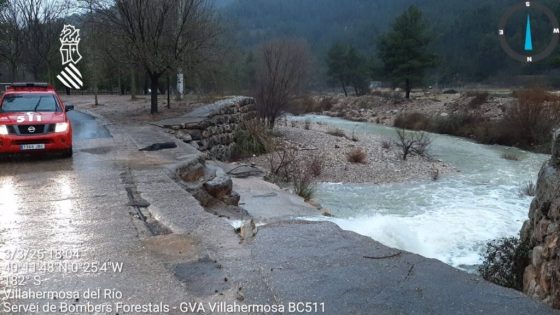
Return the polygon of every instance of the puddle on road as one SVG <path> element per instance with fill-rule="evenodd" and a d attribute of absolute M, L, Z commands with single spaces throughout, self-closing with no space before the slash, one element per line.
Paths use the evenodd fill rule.
<path fill-rule="evenodd" d="M 77 111 L 68 112 L 68 116 L 72 123 L 73 135 L 74 140 L 83 140 L 105 138 L 110 138 L 111 136 L 110 132 L 94 117 L 90 115 Z"/>
<path fill-rule="evenodd" d="M 188 290 L 193 294 L 199 296 L 206 296 L 229 290 L 231 286 L 230 282 L 225 273 L 221 265 L 207 257 L 205 257 L 197 261 L 189 262 L 176 265 L 174 269 L 175 276 L 186 285 Z"/>
<path fill-rule="evenodd" d="M 112 151 L 114 149 L 111 147 L 94 147 L 96 148 L 81 149 L 80 152 L 83 152 L 91 154 L 100 155 L 106 154 Z"/>

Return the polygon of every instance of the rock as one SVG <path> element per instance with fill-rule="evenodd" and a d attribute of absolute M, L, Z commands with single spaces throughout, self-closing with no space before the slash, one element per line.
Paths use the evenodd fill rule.
<path fill-rule="evenodd" d="M 209 207 L 216 203 L 216 199 L 212 196 L 206 191 L 202 189 L 197 189 L 199 190 L 192 191 L 191 193 L 194 198 L 198 200 L 201 206 L 205 207 Z"/>
<path fill-rule="evenodd" d="M 235 192 L 232 192 L 232 193 L 223 197 L 222 200 L 225 204 L 233 206 L 238 206 L 239 204 L 240 198 L 241 198 L 239 194 Z"/>
<path fill-rule="evenodd" d="M 251 221 L 247 221 L 242 224 L 240 228 L 240 236 L 242 240 L 247 241 L 253 240 L 257 233 L 257 228 L 253 219 L 249 220 Z"/>
<path fill-rule="evenodd" d="M 534 297 L 535 296 L 537 284 L 536 279 L 536 275 L 535 268 L 531 265 L 530 265 L 525 269 L 524 273 L 523 282 L 523 291 L 528 295 L 532 297 Z"/>
<path fill-rule="evenodd" d="M 196 181 L 203 177 L 204 175 L 204 166 L 200 163 L 199 162 L 195 162 L 180 168 L 177 170 L 177 174 L 183 181 L 190 182 Z"/>
<path fill-rule="evenodd" d="M 551 163 L 556 166 L 560 166 L 560 129 L 559 129 L 555 131 L 552 144 L 552 154 Z"/>
<path fill-rule="evenodd" d="M 218 199 L 222 200 L 225 195 L 230 195 L 232 191 L 232 187 L 233 183 L 231 177 L 224 175 L 218 175 L 213 179 L 205 183 L 204 182 L 204 187 L 207 192 L 214 197 Z"/>
<path fill-rule="evenodd" d="M 188 133 L 184 131 L 179 131 L 176 133 L 176 137 L 181 140 L 185 142 L 189 143 L 193 140 L 192 136 Z"/>
<path fill-rule="evenodd" d="M 536 267 L 539 267 L 542 263 L 543 246 L 538 246 L 532 249 L 532 265 Z"/>
<path fill-rule="evenodd" d="M 525 269 L 523 281 L 523 291 L 530 296 L 538 299 L 554 307 L 560 307 L 560 287 L 556 270 L 560 270 L 560 260 L 557 256 L 560 252 L 560 233 L 559 229 L 560 223 L 560 131 L 556 131 L 553 139 L 551 159 L 542 165 L 537 183 L 536 196 L 532 202 L 529 213 L 529 220 L 525 222 L 520 234 L 523 241 L 528 242 L 530 251 L 529 264 Z"/>
<path fill-rule="evenodd" d="M 448 117 L 449 115 L 450 114 L 444 112 L 439 115 L 442 117 Z"/>

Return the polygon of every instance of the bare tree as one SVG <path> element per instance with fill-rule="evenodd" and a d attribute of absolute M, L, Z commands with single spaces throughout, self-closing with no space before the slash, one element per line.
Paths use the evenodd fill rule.
<path fill-rule="evenodd" d="M 431 140 L 427 134 L 423 132 L 408 131 L 404 129 L 397 130 L 398 141 L 394 144 L 400 148 L 402 160 L 407 160 L 409 155 L 428 156 L 427 152 L 428 148 L 431 144 Z"/>
<path fill-rule="evenodd" d="M 21 60 L 24 41 L 23 43 L 22 17 L 16 2 L 14 1 L 6 1 L 1 3 L 2 7 L 0 11 L 0 55 L 5 61 L 9 69 L 11 81 L 16 81 L 18 76 L 18 71 L 21 65 L 22 59 Z"/>
<path fill-rule="evenodd" d="M 168 71 L 173 71 L 185 63 L 188 59 L 195 58 L 200 54 L 213 46 L 219 33 L 213 12 L 205 0 L 116 0 L 113 7 L 99 7 L 107 22 L 123 41 L 124 49 L 128 50 L 135 62 L 144 67 L 150 79 L 151 95 L 151 113 L 158 113 L 158 90 L 160 77 Z"/>
<path fill-rule="evenodd" d="M 54 57 L 57 50 L 58 38 L 68 6 L 66 1 L 33 0 L 12 0 L 8 1 L 1 1 L 0 20 L 0 55 L 7 63 L 10 73 L 10 79 L 14 81 L 18 79 L 18 73 L 24 63 L 28 71 L 32 74 L 34 79 L 38 79 L 46 72 L 49 81 L 53 82 L 54 72 Z"/>
<path fill-rule="evenodd" d="M 311 65 L 311 55 L 308 47 L 305 41 L 301 40 L 275 40 L 265 44 L 259 49 L 256 73 L 256 87 L 255 94 L 257 102 L 257 110 L 261 118 L 265 120 L 271 129 L 274 124 L 279 115 L 286 109 L 290 102 L 308 83 Z"/>
<path fill-rule="evenodd" d="M 35 80 L 39 79 L 41 73 L 47 72 L 47 77 L 49 82 L 54 82 L 54 60 L 58 60 L 59 35 L 64 23 L 63 19 L 68 11 L 68 1 L 34 0 L 11 0 L 16 7 L 21 18 L 21 26 L 24 44 L 23 55 L 24 61 Z"/>

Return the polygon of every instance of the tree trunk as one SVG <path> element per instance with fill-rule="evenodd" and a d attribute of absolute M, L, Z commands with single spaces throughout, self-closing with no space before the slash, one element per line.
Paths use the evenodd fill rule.
<path fill-rule="evenodd" d="M 158 112 L 158 93 L 159 79 L 160 75 L 152 74 L 150 74 L 151 100 L 151 114 L 159 113 Z"/>
<path fill-rule="evenodd" d="M 342 87 L 345 95 L 346 98 L 348 95 L 346 87 L 344 83 L 342 83 Z"/>
<path fill-rule="evenodd" d="M 15 63 L 11 63 L 10 66 L 10 76 L 11 82 L 17 82 L 17 64 Z"/>
<path fill-rule="evenodd" d="M 130 88 L 131 100 L 136 100 L 136 80 L 135 71 L 133 66 L 131 66 L 130 71 Z"/>
<path fill-rule="evenodd" d="M 168 72 L 167 77 L 167 107 L 169 110 L 170 106 L 170 75 Z"/>
<path fill-rule="evenodd" d="M 406 99 L 409 99 L 410 98 L 411 88 L 410 79 L 406 79 L 406 83 L 405 87 L 406 93 Z"/>

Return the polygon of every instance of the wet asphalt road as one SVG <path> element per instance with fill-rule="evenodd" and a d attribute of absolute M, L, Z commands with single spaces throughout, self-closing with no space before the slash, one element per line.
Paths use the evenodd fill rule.
<path fill-rule="evenodd" d="M 70 159 L 40 157 L 0 161 L 0 314 L 60 314 L 64 313 L 87 314 L 130 314 L 143 312 L 126 311 L 125 304 L 172 303 L 184 299 L 183 290 L 179 282 L 167 272 L 162 262 L 145 250 L 139 235 L 142 231 L 131 207 L 122 179 L 128 168 L 120 160 L 118 155 L 127 150 L 116 143 L 107 130 L 91 116 L 77 112 L 70 113 L 74 130 L 74 157 Z M 91 312 L 81 311 L 71 312 L 73 305 L 85 307 L 89 304 L 99 307 Z M 14 296 L 9 295 L 19 290 L 44 295 L 30 299 L 24 295 Z M 116 308 L 119 303 L 124 306 L 120 311 Z M 102 296 L 96 296 L 98 289 Z"/>

